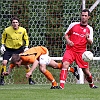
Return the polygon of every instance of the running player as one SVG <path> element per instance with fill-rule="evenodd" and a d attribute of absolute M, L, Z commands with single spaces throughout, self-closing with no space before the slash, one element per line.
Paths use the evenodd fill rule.
<path fill-rule="evenodd" d="M 67 42 L 66 49 L 65 53 L 64 54 L 62 62 L 63 62 L 63 66 L 60 74 L 60 89 L 64 89 L 65 79 L 66 81 L 67 75 L 67 70 L 69 66 L 69 65 L 73 63 L 73 61 L 75 61 L 77 65 L 81 68 L 82 68 L 83 71 L 85 75 L 87 81 L 88 81 L 90 88 L 97 88 L 97 86 L 95 86 L 92 79 L 92 75 L 89 70 L 89 63 L 82 60 L 82 55 L 85 50 L 86 52 L 87 46 L 87 44 L 91 44 L 90 45 L 93 43 L 93 29 L 92 27 L 88 25 L 88 19 L 90 18 L 90 14 L 89 10 L 85 9 L 81 12 L 81 21 L 79 22 L 75 22 L 70 24 L 66 32 L 65 33 L 65 38 Z"/>

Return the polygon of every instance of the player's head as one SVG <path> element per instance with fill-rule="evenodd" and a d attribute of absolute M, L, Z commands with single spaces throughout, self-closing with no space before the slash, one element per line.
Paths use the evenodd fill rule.
<path fill-rule="evenodd" d="M 20 66 L 22 61 L 19 55 L 20 54 L 13 54 L 11 59 L 11 63 L 18 66 L 19 67 Z"/>
<path fill-rule="evenodd" d="M 12 19 L 11 17 L 11 21 L 12 27 L 16 30 L 17 30 L 19 26 L 19 19 L 17 17 L 13 17 Z"/>
<path fill-rule="evenodd" d="M 88 9 L 84 9 L 83 11 L 82 9 L 81 16 L 81 24 L 86 25 L 87 25 L 88 21 L 88 20 L 90 17 L 90 11 Z"/>
<path fill-rule="evenodd" d="M 89 17 L 90 15 L 90 11 L 87 9 L 83 9 L 85 10 L 82 10 L 81 15 L 82 13 L 83 12 L 87 12 Z"/>

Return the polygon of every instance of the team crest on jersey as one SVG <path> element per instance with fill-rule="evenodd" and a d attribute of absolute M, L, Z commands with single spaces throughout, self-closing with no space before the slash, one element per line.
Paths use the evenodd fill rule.
<path fill-rule="evenodd" d="M 86 32 L 86 29 L 84 29 L 83 32 Z"/>
<path fill-rule="evenodd" d="M 22 32 L 19 32 L 19 34 L 22 34 Z"/>

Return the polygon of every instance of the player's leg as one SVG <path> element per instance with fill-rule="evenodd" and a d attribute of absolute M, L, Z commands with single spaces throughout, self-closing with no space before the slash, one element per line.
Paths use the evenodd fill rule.
<path fill-rule="evenodd" d="M 45 64 L 41 64 L 40 66 L 40 70 L 45 76 L 52 84 L 51 89 L 55 89 L 58 88 L 58 85 L 55 79 L 51 73 L 51 72 L 46 69 L 46 65 Z"/>
<path fill-rule="evenodd" d="M 30 77 L 28 79 L 29 85 L 34 85 L 35 83 L 32 79 L 32 75 L 30 75 Z M 30 68 L 28 64 L 26 67 L 25 65 L 26 71 L 27 74 L 30 70 Z"/>
<path fill-rule="evenodd" d="M 3 61 L 2 61 L 2 66 L 1 66 L 1 69 L 3 72 L 6 72 L 6 66 L 7 66 L 7 64 L 12 55 L 12 54 L 13 51 L 9 49 L 7 47 L 5 53 L 3 54 Z M 3 75 L 1 75 L 0 83 L 1 83 L 1 85 L 4 85 L 4 76 Z M 2 73 L 1 73 L 2 74 Z"/>
<path fill-rule="evenodd" d="M 64 89 L 64 85 L 67 77 L 68 71 L 68 69 L 70 65 L 73 61 L 73 59 L 75 59 L 72 51 L 68 50 L 65 51 L 62 61 L 63 63 L 62 69 L 60 73 L 60 88 L 63 89 Z"/>
<path fill-rule="evenodd" d="M 62 69 L 62 63 L 59 63 L 55 62 L 52 58 L 49 65 L 53 68 L 58 69 Z M 74 67 L 74 68 L 70 66 L 68 69 L 69 72 L 72 72 L 75 77 L 79 80 L 79 74 L 77 68 L 78 67 Z"/>
<path fill-rule="evenodd" d="M 74 67 L 69 67 L 68 70 L 67 69 L 63 69 L 62 68 L 62 63 L 58 63 L 51 59 L 50 63 L 49 64 L 52 68 L 61 69 L 63 70 L 61 72 L 60 76 L 62 77 L 60 77 L 61 81 L 65 81 L 67 77 L 67 71 L 73 72 L 72 73 L 77 77 L 75 78 L 79 79 L 79 75 L 77 69 L 77 67 L 72 68 Z M 62 88 L 64 87 L 64 83 L 63 82 L 60 84 Z M 63 78 L 63 76 L 64 76 L 64 77 Z"/>
<path fill-rule="evenodd" d="M 99 88 L 95 85 L 94 84 L 92 78 L 92 74 L 90 73 L 89 68 L 82 68 L 83 71 L 85 75 L 87 81 L 88 81 L 90 88 Z"/>
<path fill-rule="evenodd" d="M 68 68 L 70 64 L 69 62 L 65 61 L 63 63 L 63 67 L 60 73 L 60 88 L 63 89 L 64 87 L 65 82 L 67 77 L 68 72 Z M 74 71 L 73 69 L 73 72 L 76 72 L 78 70 Z M 78 75 L 79 75 L 79 74 L 78 73 Z M 78 78 L 79 80 L 79 77 Z"/>
<path fill-rule="evenodd" d="M 2 65 L 0 67 L 0 85 L 4 85 L 4 75 L 1 73 L 6 72 L 6 70 L 7 60 L 3 60 L 2 63 Z"/>
<path fill-rule="evenodd" d="M 64 89 L 64 86 L 68 73 L 69 62 L 65 61 L 64 63 L 63 61 L 63 66 L 61 71 L 60 74 L 60 88 L 63 89 Z"/>
<path fill-rule="evenodd" d="M 58 88 L 57 82 L 55 80 L 52 74 L 46 69 L 46 65 L 49 65 L 51 61 L 51 58 L 47 55 L 41 55 L 39 59 L 40 66 L 40 70 L 46 77 L 52 84 L 51 89 L 55 89 Z"/>
<path fill-rule="evenodd" d="M 83 71 L 85 75 L 87 81 L 88 81 L 90 88 L 97 88 L 97 86 L 95 86 L 92 79 L 92 75 L 89 70 L 89 63 L 84 61 L 83 62 L 82 55 L 83 54 L 77 54 L 76 57 L 76 62 L 79 67 L 82 68 Z"/>
<path fill-rule="evenodd" d="M 16 49 L 14 50 L 11 49 L 6 47 L 6 50 L 3 56 L 3 59 L 1 69 L 2 72 L 6 72 L 6 67 L 8 62 L 12 55 L 13 54 L 18 54 L 22 52 L 23 52 L 23 47 L 22 47 L 17 50 Z M 1 75 L 0 78 L 1 76 L 0 81 L 0 85 L 4 85 L 4 77 L 1 72 Z"/>
<path fill-rule="evenodd" d="M 50 59 L 50 61 L 49 66 L 50 66 L 55 69 L 62 69 L 62 63 L 58 63 L 52 59 Z"/>
<path fill-rule="evenodd" d="M 80 76 L 78 72 L 78 71 L 77 67 L 74 67 L 74 68 L 70 66 L 68 69 L 68 71 L 72 72 L 75 77 L 79 80 Z"/>

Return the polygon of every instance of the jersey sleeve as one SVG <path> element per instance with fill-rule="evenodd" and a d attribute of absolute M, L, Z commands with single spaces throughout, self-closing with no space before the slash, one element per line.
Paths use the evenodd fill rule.
<path fill-rule="evenodd" d="M 1 43 L 4 44 L 5 44 L 6 34 L 6 30 L 4 30 L 2 34 L 2 36 Z"/>
<path fill-rule="evenodd" d="M 79 22 L 74 22 L 70 24 L 65 33 L 65 35 L 68 34 L 72 33 L 71 32 L 72 27 L 77 24 L 79 24 Z"/>
<path fill-rule="evenodd" d="M 90 31 L 89 40 L 90 38 L 93 43 L 93 29 L 94 28 L 90 27 Z"/>
<path fill-rule="evenodd" d="M 26 30 L 25 28 L 23 39 L 24 37 L 25 45 L 25 46 L 29 46 L 29 38 Z"/>

